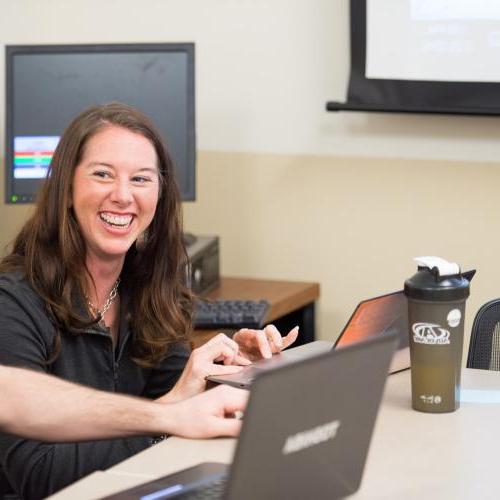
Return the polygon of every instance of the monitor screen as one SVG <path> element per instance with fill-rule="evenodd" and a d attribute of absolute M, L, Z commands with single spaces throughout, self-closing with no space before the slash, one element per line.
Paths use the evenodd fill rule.
<path fill-rule="evenodd" d="M 28 203 L 34 201 L 39 187 L 46 175 L 54 151 L 63 131 L 74 117 L 89 106 L 118 101 L 134 106 L 151 118 L 161 133 L 172 155 L 176 169 L 177 179 L 183 201 L 195 200 L 195 101 L 194 78 L 194 43 L 176 44 L 146 44 L 6 46 L 6 203 Z"/>

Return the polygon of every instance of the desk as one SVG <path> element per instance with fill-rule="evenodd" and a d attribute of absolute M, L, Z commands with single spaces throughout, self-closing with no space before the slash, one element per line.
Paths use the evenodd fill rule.
<path fill-rule="evenodd" d="M 280 281 L 240 278 L 222 277 L 219 286 L 208 294 L 206 298 L 213 299 L 259 300 L 264 299 L 270 303 L 270 308 L 265 319 L 265 323 L 274 323 L 283 334 L 295 326 L 299 325 L 299 336 L 295 344 L 298 345 L 315 340 L 315 302 L 319 297 L 320 290 L 318 283 L 287 281 Z M 219 330 L 195 330 L 193 344 L 197 346 L 203 343 L 216 334 Z"/>
<path fill-rule="evenodd" d="M 359 492 L 351 497 L 356 500 L 371 499 L 417 500 L 426 499 L 497 499 L 499 495 L 497 455 L 500 442 L 500 403 L 463 403 L 457 412 L 445 414 L 423 414 L 410 409 L 410 372 L 406 371 L 389 376 L 366 465 L 363 481 Z M 50 498 L 57 500 L 92 499 L 119 491 L 204 461 L 230 462 L 235 444 L 234 439 L 192 440 L 171 438 L 103 472 L 96 472 Z M 463 369 L 463 388 L 469 391 L 477 389 L 492 389 L 500 393 L 500 372 Z"/>

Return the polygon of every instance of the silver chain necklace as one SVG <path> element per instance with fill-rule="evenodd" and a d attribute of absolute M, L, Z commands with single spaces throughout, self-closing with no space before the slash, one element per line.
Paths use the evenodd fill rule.
<path fill-rule="evenodd" d="M 120 278 L 118 278 L 112 288 L 110 292 L 106 301 L 101 309 L 97 307 L 87 298 L 88 305 L 94 313 L 98 316 L 99 320 L 101 320 L 113 302 L 117 294 L 118 289 L 120 282 Z"/>

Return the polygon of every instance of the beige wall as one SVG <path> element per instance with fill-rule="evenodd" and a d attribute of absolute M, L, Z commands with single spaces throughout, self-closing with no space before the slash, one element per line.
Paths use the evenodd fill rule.
<path fill-rule="evenodd" d="M 195 233 L 221 235 L 223 273 L 233 275 L 320 281 L 322 292 L 318 311 L 319 337 L 333 340 L 359 299 L 398 289 L 414 269 L 411 258 L 423 254 L 437 254 L 478 270 L 469 304 L 468 328 L 473 314 L 481 303 L 500 294 L 497 256 L 500 246 L 498 228 L 500 172 L 500 122 L 494 118 L 325 113 L 324 102 L 343 98 L 348 74 L 347 0 L 144 0 L 140 2 L 129 0 L 20 0 L 2 3 L 0 22 L 2 44 L 161 41 L 195 41 L 197 48 L 198 201 L 185 205 L 186 228 Z M 4 246 L 15 234 L 31 208 L 0 205 L 0 246 Z M 3 141 L 4 104 L 0 99 L 0 146 Z M 0 90 L 4 90 L 3 53 L 0 53 Z"/>
<path fill-rule="evenodd" d="M 464 268 L 478 268 L 469 303 L 469 319 L 482 302 L 498 295 L 499 269 L 497 262 L 499 240 L 494 230 L 498 225 L 500 172 L 495 165 L 481 163 L 384 160 L 303 156 L 283 156 L 216 153 L 203 153 L 200 157 L 197 203 L 185 205 L 186 227 L 195 232 L 221 235 L 223 273 L 233 275 L 320 281 L 321 297 L 319 312 L 319 337 L 333 340 L 359 300 L 401 288 L 404 279 L 415 272 L 411 257 L 425 254 L 445 256 L 461 263 Z"/>

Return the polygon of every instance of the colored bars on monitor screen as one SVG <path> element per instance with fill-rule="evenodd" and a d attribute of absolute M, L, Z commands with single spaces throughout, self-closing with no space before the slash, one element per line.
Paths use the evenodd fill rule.
<path fill-rule="evenodd" d="M 54 152 L 60 138 L 59 136 L 16 136 L 14 139 L 14 153 L 13 166 L 15 178 L 34 179 L 45 178 Z"/>

